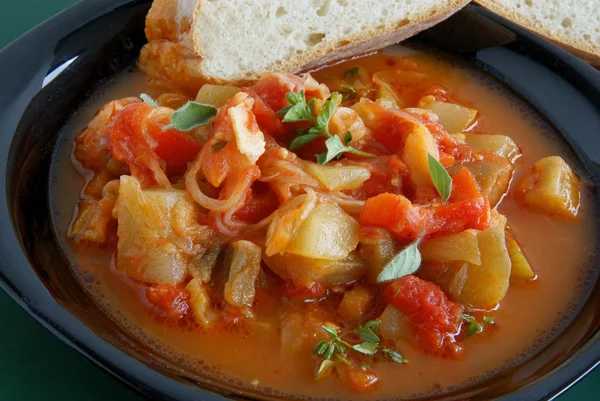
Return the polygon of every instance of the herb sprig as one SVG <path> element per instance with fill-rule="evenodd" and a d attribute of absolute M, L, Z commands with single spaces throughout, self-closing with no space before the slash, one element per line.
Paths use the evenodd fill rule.
<path fill-rule="evenodd" d="M 300 132 L 290 145 L 290 150 L 295 150 L 307 144 L 318 137 L 327 137 L 325 144 L 328 152 L 317 155 L 317 160 L 319 164 L 324 164 L 336 158 L 342 157 L 344 153 L 349 153 L 365 157 L 373 157 L 376 155 L 353 148 L 350 144 L 352 140 L 352 134 L 348 131 L 345 136 L 343 143 L 337 135 L 332 135 L 329 131 L 328 125 L 335 111 L 335 107 L 341 102 L 341 95 L 335 91 L 323 104 L 320 108 L 315 119 L 315 99 L 306 102 L 305 91 L 298 92 L 287 92 L 286 98 L 290 104 L 277 112 L 278 115 L 283 115 L 283 123 L 296 122 L 309 122 L 311 127 Z"/>
<path fill-rule="evenodd" d="M 321 378 L 330 369 L 339 363 L 345 364 L 349 366 L 354 366 L 348 356 L 351 351 L 367 356 L 373 356 L 379 352 L 381 353 L 396 363 L 408 363 L 409 361 L 400 354 L 396 349 L 385 347 L 381 342 L 378 328 L 381 322 L 376 320 L 371 320 L 354 330 L 347 331 L 338 335 L 337 329 L 327 326 L 322 326 L 322 329 L 329 334 L 330 338 L 327 340 L 321 340 L 314 347 L 313 354 L 323 358 L 319 364 L 315 378 Z M 353 337 L 359 339 L 352 344 L 349 340 L 345 340 L 349 337 Z"/>
<path fill-rule="evenodd" d="M 381 283 L 395 280 L 414 273 L 419 269 L 422 260 L 420 252 L 418 248 L 424 236 L 423 232 L 416 240 L 396 255 L 382 270 L 377 278 L 377 282 Z"/>
<path fill-rule="evenodd" d="M 437 159 L 430 154 L 428 154 L 428 165 L 430 173 L 433 183 L 444 202 L 447 202 L 451 194 L 452 190 L 452 180 L 447 171 L 441 164 Z"/>
<path fill-rule="evenodd" d="M 217 109 L 211 106 L 192 101 L 189 101 L 174 112 L 171 116 L 169 125 L 165 126 L 165 129 L 176 129 L 180 131 L 189 131 L 197 127 L 208 124 L 217 115 Z M 140 96 L 143 102 L 153 107 L 160 106 L 153 98 L 146 94 L 142 93 Z"/>
<path fill-rule="evenodd" d="M 481 324 L 474 316 L 467 314 L 462 314 L 463 321 L 468 324 L 466 334 L 467 338 L 471 337 L 484 331 L 484 327 L 490 324 L 494 324 L 495 322 L 494 318 L 490 316 L 483 316 Z"/>

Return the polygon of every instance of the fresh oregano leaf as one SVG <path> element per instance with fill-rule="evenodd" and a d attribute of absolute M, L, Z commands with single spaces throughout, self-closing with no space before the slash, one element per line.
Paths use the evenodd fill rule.
<path fill-rule="evenodd" d="M 328 346 L 328 342 L 325 340 L 320 340 L 315 346 L 313 350 L 313 354 L 316 355 L 322 355 L 326 350 Z"/>
<path fill-rule="evenodd" d="M 336 105 L 335 100 L 331 99 L 324 102 L 319 111 L 317 119 L 317 126 L 324 132 L 328 132 L 328 125 L 331 118 L 335 110 Z"/>
<path fill-rule="evenodd" d="M 304 90 L 299 92 L 287 92 L 285 96 L 288 101 L 291 105 L 295 105 L 299 103 L 306 103 L 305 94 Z"/>
<path fill-rule="evenodd" d="M 374 333 L 371 329 L 363 327 L 362 327 L 358 329 L 358 335 L 360 339 L 364 342 L 371 343 L 376 343 L 380 341 L 380 339 L 378 335 Z"/>
<path fill-rule="evenodd" d="M 383 269 L 377 278 L 377 282 L 386 282 L 395 280 L 414 273 L 418 270 L 421 264 L 421 255 L 418 249 L 418 247 L 423 237 L 421 234 L 417 240 L 408 246 L 396 255 Z"/>
<path fill-rule="evenodd" d="M 495 319 L 493 317 L 485 315 L 484 317 L 483 315 L 482 321 L 484 325 L 490 324 L 494 324 L 495 323 Z"/>
<path fill-rule="evenodd" d="M 338 136 L 332 136 L 326 140 L 325 144 L 327 148 L 327 152 L 322 154 L 317 155 L 317 159 L 318 163 L 322 165 L 327 163 L 346 151 L 347 147 L 343 145 L 341 141 Z"/>
<path fill-rule="evenodd" d="M 306 134 L 297 136 L 292 142 L 289 147 L 289 150 L 293 151 L 297 149 L 302 147 L 313 140 L 321 136 L 320 134 L 312 134 L 308 133 Z"/>
<path fill-rule="evenodd" d="M 171 124 L 167 127 L 183 131 L 188 131 L 200 126 L 208 124 L 217 113 L 217 108 L 199 103 L 190 101 L 173 113 L 171 117 Z"/>
<path fill-rule="evenodd" d="M 341 84 L 340 87 L 347 90 L 349 92 L 353 94 L 355 94 L 357 93 L 356 89 L 352 86 L 347 84 Z"/>
<path fill-rule="evenodd" d="M 356 67 L 351 69 L 350 69 L 345 72 L 344 75 L 346 77 L 353 77 L 357 76 L 360 71 L 360 67 Z"/>
<path fill-rule="evenodd" d="M 325 357 L 328 359 L 331 359 L 334 354 L 336 350 L 336 347 L 334 342 L 329 342 L 327 350 Z"/>
<path fill-rule="evenodd" d="M 469 323 L 467 327 L 466 337 L 468 338 L 479 333 L 483 331 L 483 329 L 482 325 L 476 322 Z"/>
<path fill-rule="evenodd" d="M 428 154 L 428 164 L 432 180 L 437 190 L 441 197 L 445 202 L 449 199 L 452 189 L 452 180 L 446 169 L 442 166 L 438 160 L 430 154 Z"/>
<path fill-rule="evenodd" d="M 344 145 L 348 146 L 351 143 L 352 139 L 352 135 L 350 131 L 347 131 L 345 135 L 344 141 Z"/>
<path fill-rule="evenodd" d="M 364 342 L 360 344 L 353 345 L 353 349 L 358 352 L 367 355 L 374 355 L 378 350 L 379 346 L 377 343 L 369 342 Z"/>
<path fill-rule="evenodd" d="M 140 94 L 140 97 L 143 102 L 153 107 L 155 107 L 159 106 L 157 102 L 150 96 L 144 93 Z"/>
<path fill-rule="evenodd" d="M 389 348 L 384 351 L 387 356 L 395 362 L 400 363 L 409 363 L 409 360 L 405 358 L 396 350 L 392 348 Z"/>
<path fill-rule="evenodd" d="M 329 334 L 332 338 L 337 339 L 338 337 L 337 331 L 333 328 L 323 325 L 322 328 L 325 331 Z"/>
<path fill-rule="evenodd" d="M 377 320 L 372 320 L 367 322 L 362 326 L 365 328 L 370 329 L 377 328 L 381 323 L 381 321 Z"/>
<path fill-rule="evenodd" d="M 329 359 L 325 359 L 320 363 L 315 376 L 315 379 L 322 379 L 330 369 L 331 369 L 339 362 Z"/>
<path fill-rule="evenodd" d="M 313 113 L 308 104 L 304 103 L 297 103 L 289 108 L 286 112 L 282 121 L 285 123 L 288 122 L 312 121 L 313 117 Z"/>

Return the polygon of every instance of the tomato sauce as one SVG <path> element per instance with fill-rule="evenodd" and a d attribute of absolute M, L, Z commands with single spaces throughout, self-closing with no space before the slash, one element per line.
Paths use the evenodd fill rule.
<path fill-rule="evenodd" d="M 279 312 L 292 322 L 300 310 L 310 310 L 297 325 L 308 328 L 320 317 L 335 317 L 338 300 L 334 297 L 315 306 L 309 301 L 320 300 L 326 290 L 318 286 L 308 289 L 288 285 L 280 290 L 293 301 L 287 303 L 257 290 L 256 300 L 262 326 L 249 329 L 235 313 L 227 317 L 233 328 L 201 331 L 187 318 L 176 322 L 167 314 L 184 315 L 186 294 L 156 286 L 148 289 L 127 278 L 114 267 L 113 250 L 92 250 L 77 246 L 65 238 L 84 180 L 74 167 L 79 165 L 71 156 L 73 138 L 89 121 L 100 106 L 113 99 L 153 92 L 142 73 L 124 73 L 73 117 L 65 128 L 53 163 L 51 196 L 57 234 L 73 266 L 73 272 L 94 300 L 116 321 L 133 335 L 182 367 L 189 375 L 200 374 L 264 392 L 307 397 L 373 399 L 426 394 L 477 382 L 550 341 L 549 333 L 565 315 L 572 317 L 578 306 L 578 290 L 587 268 L 586 262 L 595 248 L 595 219 L 592 193 L 583 184 L 580 217 L 572 222 L 559 221 L 526 211 L 515 202 L 512 191 L 505 196 L 498 210 L 508 219 L 538 276 L 536 282 L 512 283 L 500 309 L 494 312 L 495 328 L 489 335 L 470 338 L 463 350 L 447 339 L 457 328 L 461 310 L 451 305 L 433 286 L 417 284 L 414 292 L 395 300 L 397 282 L 387 288 L 385 297 L 408 315 L 422 331 L 422 344 L 441 342 L 447 344 L 451 354 L 460 354 L 459 358 L 446 358 L 423 352 L 422 347 L 406 344 L 400 351 L 411 363 L 404 365 L 385 363 L 373 365 L 363 371 L 339 372 L 346 380 L 314 380 L 315 362 L 310 343 L 288 349 L 280 347 L 281 329 Z M 404 65 L 436 76 L 436 82 L 421 82 L 408 88 L 406 96 L 413 96 L 424 87 L 444 87 L 434 91 L 440 99 L 455 99 L 478 110 L 480 117 L 475 129 L 480 132 L 509 135 L 524 152 L 515 164 L 514 182 L 520 180 L 536 160 L 549 155 L 561 155 L 578 173 L 578 165 L 570 152 L 548 137 L 555 134 L 541 122 L 535 111 L 501 86 L 481 73 L 425 53 L 396 46 L 373 55 L 325 68 L 312 74 L 320 82 L 324 82 L 333 90 L 340 90 L 329 77 L 343 77 L 345 71 L 357 67 L 372 72 Z M 238 212 L 240 219 L 255 222 L 277 207 L 272 193 L 259 187 L 246 207 Z M 172 150 L 181 142 L 188 147 L 187 139 L 166 135 L 159 139 L 168 167 L 178 172 L 184 168 Z M 461 174 L 454 179 L 470 196 L 460 202 L 476 202 L 480 199 L 468 176 Z M 393 163 L 394 157 L 381 156 L 382 174 L 404 175 L 402 164 Z M 256 119 L 261 127 L 268 126 L 276 133 L 281 125 L 266 112 Z M 446 216 L 461 210 L 439 210 L 431 213 L 439 222 L 439 230 L 453 230 L 443 223 Z M 410 310 L 418 304 L 427 308 L 428 302 L 437 303 L 436 312 L 411 316 Z M 364 191 L 380 187 L 376 173 Z M 414 227 L 406 238 L 413 238 L 419 227 Z M 444 330 L 432 333 L 431 326 Z M 386 188 L 387 192 L 396 193 L 395 188 Z M 373 212 L 370 218 L 382 218 Z M 268 273 L 261 280 L 271 280 Z M 265 97 L 265 104 L 274 101 Z"/>

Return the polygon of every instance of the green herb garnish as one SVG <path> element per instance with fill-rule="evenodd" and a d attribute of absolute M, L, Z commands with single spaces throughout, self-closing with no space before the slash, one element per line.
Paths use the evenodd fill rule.
<path fill-rule="evenodd" d="M 445 202 L 449 199 L 452 189 L 452 180 L 446 169 L 442 166 L 438 160 L 430 154 L 428 154 L 428 164 L 431 176 L 433 183 L 441 197 Z"/>
<path fill-rule="evenodd" d="M 190 101 L 174 112 L 171 117 L 170 123 L 166 128 L 173 128 L 182 131 L 189 131 L 197 127 L 208 124 L 217 113 L 217 109 L 213 107 L 196 102 Z"/>
<path fill-rule="evenodd" d="M 316 119 L 314 115 L 314 99 L 307 103 L 304 91 L 298 93 L 294 92 L 290 92 L 285 95 L 290 105 L 278 111 L 277 115 L 283 115 L 283 122 L 299 122 L 303 121 L 310 122 L 313 126 L 300 132 L 298 136 L 290 143 L 289 149 L 293 151 L 307 144 L 313 140 L 322 136 L 328 138 L 325 143 L 328 152 L 317 155 L 317 160 L 319 164 L 324 164 L 336 158 L 342 157 L 344 153 L 349 153 L 366 157 L 374 157 L 375 155 L 361 151 L 350 146 L 352 140 L 352 136 L 350 132 L 345 133 L 344 144 L 337 136 L 330 134 L 328 127 L 330 121 L 340 100 L 341 95 L 336 92 L 332 94 L 328 100 L 323 103 L 318 112 Z"/>
<path fill-rule="evenodd" d="M 467 314 L 463 314 L 462 317 L 463 321 L 468 324 L 466 332 L 466 337 L 468 338 L 480 333 L 484 331 L 485 326 L 495 323 L 493 317 L 487 316 L 483 316 L 481 323 L 477 321 L 475 317 Z"/>
<path fill-rule="evenodd" d="M 336 329 L 328 326 L 322 326 L 322 329 L 329 334 L 330 338 L 327 340 L 322 340 L 317 343 L 313 350 L 313 354 L 323 358 L 319 364 L 315 378 L 319 379 L 323 377 L 327 371 L 339 363 L 343 363 L 349 366 L 354 366 L 353 362 L 348 359 L 349 352 L 353 351 L 365 356 L 372 356 L 380 352 L 391 360 L 398 363 L 409 363 L 397 350 L 382 345 L 378 329 L 380 321 L 373 320 L 368 322 L 354 330 L 347 331 L 339 335 Z M 348 337 L 358 338 L 359 342 L 347 340 Z M 366 365 L 362 362 L 358 367 L 360 368 Z"/>
<path fill-rule="evenodd" d="M 421 255 L 418 248 L 424 236 L 422 233 L 416 240 L 396 255 L 382 270 L 377 279 L 377 283 L 386 282 L 395 280 L 406 276 L 412 274 L 418 270 L 421 264 Z"/>
<path fill-rule="evenodd" d="M 360 70 L 360 67 L 356 67 L 351 69 L 350 69 L 345 72 L 344 75 L 346 77 L 355 77 L 359 74 Z"/>
<path fill-rule="evenodd" d="M 340 84 L 341 88 L 345 89 L 345 91 L 342 91 L 342 99 L 345 100 L 349 100 L 354 99 L 357 95 L 357 91 L 353 86 L 346 84 Z"/>
<path fill-rule="evenodd" d="M 159 106 L 157 102 L 150 96 L 144 93 L 143 93 L 139 96 L 143 102 L 153 107 L 155 107 Z"/>

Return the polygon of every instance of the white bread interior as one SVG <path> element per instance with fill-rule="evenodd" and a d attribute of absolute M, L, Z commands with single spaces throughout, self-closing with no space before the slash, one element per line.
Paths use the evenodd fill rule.
<path fill-rule="evenodd" d="M 600 68 L 600 0 L 477 0 L 477 3 L 565 48 L 584 60 Z"/>

